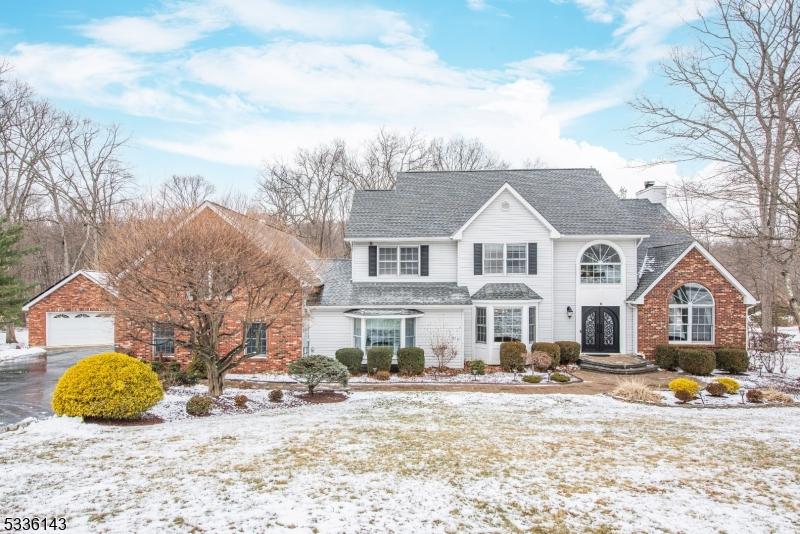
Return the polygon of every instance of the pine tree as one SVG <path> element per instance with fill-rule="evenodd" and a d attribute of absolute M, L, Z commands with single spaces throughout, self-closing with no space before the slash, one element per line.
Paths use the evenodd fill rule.
<path fill-rule="evenodd" d="M 6 326 L 6 343 L 17 343 L 14 329 L 15 323 L 21 318 L 21 306 L 26 300 L 26 292 L 28 288 L 15 275 L 14 271 L 28 251 L 19 247 L 22 236 L 22 226 L 8 224 L 6 220 L 0 219 L 0 320 Z"/>

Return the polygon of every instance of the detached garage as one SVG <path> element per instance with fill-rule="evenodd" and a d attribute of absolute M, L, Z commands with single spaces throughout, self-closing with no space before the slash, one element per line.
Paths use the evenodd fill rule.
<path fill-rule="evenodd" d="M 110 311 L 109 300 L 110 294 L 107 288 L 105 274 L 97 271 L 78 271 L 61 280 L 32 299 L 23 306 L 29 331 L 29 345 L 34 346 L 61 347 L 86 346 L 113 346 L 115 342 L 115 331 L 114 316 Z"/>

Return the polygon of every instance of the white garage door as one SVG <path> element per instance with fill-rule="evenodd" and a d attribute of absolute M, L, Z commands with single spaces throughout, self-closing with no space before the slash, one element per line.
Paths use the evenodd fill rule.
<path fill-rule="evenodd" d="M 103 345 L 110 346 L 114 344 L 114 318 L 112 314 L 101 312 L 87 312 L 51 312 L 47 314 L 46 337 L 46 346 L 82 346 Z"/>

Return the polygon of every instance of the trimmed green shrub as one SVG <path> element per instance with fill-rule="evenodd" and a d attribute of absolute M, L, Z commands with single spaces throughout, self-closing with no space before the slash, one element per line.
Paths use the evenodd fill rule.
<path fill-rule="evenodd" d="M 367 352 L 367 371 L 370 373 L 383 370 L 390 371 L 393 352 L 392 347 L 372 347 Z"/>
<path fill-rule="evenodd" d="M 186 407 L 186 411 L 189 415 L 196 416 L 208 416 L 214 403 L 214 399 L 212 397 L 204 395 L 194 395 L 187 402 Z"/>
<path fill-rule="evenodd" d="M 550 379 L 557 382 L 561 383 L 565 383 L 570 382 L 571 378 L 570 376 L 562 373 L 556 372 L 555 372 L 550 375 Z"/>
<path fill-rule="evenodd" d="M 749 366 L 749 357 L 746 349 L 736 348 L 718 348 L 715 350 L 716 366 L 717 368 L 733 374 L 740 374 L 746 372 Z"/>
<path fill-rule="evenodd" d="M 288 368 L 288 372 L 295 380 L 306 385 L 308 389 L 309 394 L 313 395 L 315 389 L 321 382 L 338 382 L 343 386 L 347 386 L 349 374 L 347 368 L 335 359 L 320 355 L 313 355 L 300 358 L 289 363 Z"/>
<path fill-rule="evenodd" d="M 284 395 L 283 391 L 280 389 L 274 389 L 269 392 L 268 396 L 268 400 L 271 402 L 275 403 L 282 402 Z"/>
<path fill-rule="evenodd" d="M 415 376 L 422 375 L 424 371 L 425 360 L 423 349 L 416 347 L 407 347 L 398 349 L 397 362 L 399 373 L 404 376 Z"/>
<path fill-rule="evenodd" d="M 198 381 L 201 379 L 207 379 L 207 368 L 206 363 L 202 359 L 195 355 L 191 360 L 187 367 L 186 371 L 191 378 Z"/>
<path fill-rule="evenodd" d="M 349 348 L 343 348 L 336 351 L 335 355 L 336 359 L 346 367 L 351 374 L 360 373 L 363 359 L 363 351 L 359 348 L 351 347 Z"/>
<path fill-rule="evenodd" d="M 581 344 L 573 341 L 558 341 L 554 343 L 560 348 L 560 364 L 576 364 L 581 354 Z"/>
<path fill-rule="evenodd" d="M 678 355 L 679 351 L 677 346 L 664 344 L 656 346 L 655 353 L 655 361 L 657 366 L 663 369 L 670 370 L 675 370 L 678 366 Z"/>
<path fill-rule="evenodd" d="M 541 342 L 533 343 L 532 352 L 546 352 L 551 358 L 552 362 L 549 368 L 553 369 L 561 364 L 561 354 L 559 345 L 555 343 Z"/>
<path fill-rule="evenodd" d="M 694 348 L 692 349 L 680 349 L 678 356 L 678 364 L 681 369 L 689 374 L 698 375 L 709 375 L 716 367 L 716 362 L 714 352 L 707 349 Z"/>
<path fill-rule="evenodd" d="M 163 389 L 157 375 L 148 364 L 125 354 L 112 352 L 93 355 L 81 360 L 66 370 L 57 383 L 52 396 L 52 409 L 58 415 L 115 419 L 136 419 L 163 398 Z"/>
<path fill-rule="evenodd" d="M 524 367 L 524 356 L 526 352 L 526 345 L 520 342 L 515 342 L 502 342 L 500 346 L 500 365 L 503 371 L 507 372 L 518 371 L 522 371 Z"/>
<path fill-rule="evenodd" d="M 480 375 L 485 375 L 485 362 L 479 359 L 477 360 L 472 360 L 469 364 L 471 374 Z"/>
<path fill-rule="evenodd" d="M 540 383 L 542 380 L 542 376 L 538 375 L 524 375 L 522 378 L 523 381 L 527 383 L 536 384 Z"/>

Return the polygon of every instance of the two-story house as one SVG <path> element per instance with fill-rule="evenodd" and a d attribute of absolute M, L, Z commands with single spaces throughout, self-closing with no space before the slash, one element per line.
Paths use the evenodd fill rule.
<path fill-rule="evenodd" d="M 595 169 L 535 169 L 455 172 L 414 172 L 398 174 L 395 189 L 356 191 L 346 233 L 353 254 L 347 260 L 322 260 L 318 269 L 324 285 L 309 301 L 305 338 L 309 352 L 331 355 L 339 348 L 355 346 L 367 350 L 370 346 L 423 347 L 428 365 L 434 365 L 432 345 L 443 340 L 457 347 L 459 356 L 449 364 L 460 368 L 465 360 L 480 359 L 490 364 L 499 363 L 499 346 L 502 341 L 579 341 L 585 353 L 642 353 L 652 358 L 656 345 L 663 343 L 733 346 L 745 346 L 746 308 L 757 301 L 714 257 L 681 228 L 667 210 L 665 188 L 648 183 L 635 199 L 619 199 Z"/>

